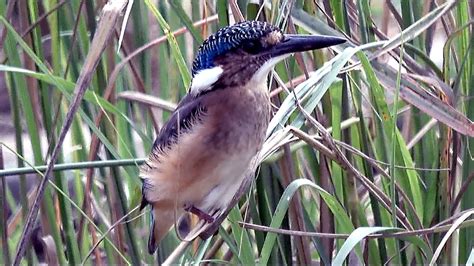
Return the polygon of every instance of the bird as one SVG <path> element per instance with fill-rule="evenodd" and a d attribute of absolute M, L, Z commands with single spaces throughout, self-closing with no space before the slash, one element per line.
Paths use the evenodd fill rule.
<path fill-rule="evenodd" d="M 269 23 L 260 21 L 244 21 L 223 28 L 207 38 L 199 48 L 192 64 L 192 80 L 188 91 L 157 136 L 149 156 L 139 172 L 142 182 L 142 203 L 140 208 L 151 205 L 151 220 L 148 244 L 148 252 L 153 255 L 161 240 L 183 215 L 192 213 L 205 223 L 212 223 L 215 217 L 231 207 L 230 202 L 243 181 L 244 177 L 243 173 L 248 169 L 264 143 L 267 128 L 271 115 L 271 106 L 267 81 L 269 72 L 276 64 L 294 53 L 323 48 L 344 43 L 346 39 L 334 36 L 286 34 L 277 27 Z"/>

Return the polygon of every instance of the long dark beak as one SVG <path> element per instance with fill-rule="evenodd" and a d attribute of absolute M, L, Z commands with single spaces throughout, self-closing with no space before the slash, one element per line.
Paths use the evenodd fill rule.
<path fill-rule="evenodd" d="M 270 52 L 272 57 L 274 57 L 286 54 L 311 50 L 319 49 L 327 47 L 344 43 L 346 39 L 338 37 L 333 36 L 315 35 L 299 35 L 285 34 L 284 40 L 273 47 Z"/>

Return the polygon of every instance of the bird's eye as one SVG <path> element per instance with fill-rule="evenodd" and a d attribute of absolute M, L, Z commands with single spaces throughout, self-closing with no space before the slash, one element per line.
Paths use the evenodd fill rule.
<path fill-rule="evenodd" d="M 262 46 L 260 41 L 256 40 L 252 40 L 254 41 L 249 41 L 244 43 L 242 48 L 243 48 L 244 51 L 251 54 L 256 54 L 262 50 Z"/>

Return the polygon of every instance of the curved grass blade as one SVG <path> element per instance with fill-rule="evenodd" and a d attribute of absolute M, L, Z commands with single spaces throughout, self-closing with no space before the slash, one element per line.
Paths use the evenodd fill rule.
<path fill-rule="evenodd" d="M 343 265 L 344 261 L 349 254 L 360 241 L 369 235 L 375 233 L 383 231 L 396 230 L 400 230 L 399 228 L 393 227 L 361 227 L 353 231 L 344 243 L 343 245 L 334 259 L 331 265 Z"/>
<path fill-rule="evenodd" d="M 275 115 L 270 122 L 267 131 L 267 137 L 271 135 L 281 125 L 285 124 L 291 115 L 297 108 L 295 101 L 296 100 L 294 96 L 300 101 L 305 101 L 306 98 L 309 98 L 306 111 L 311 112 L 319 102 L 330 86 L 337 78 L 338 73 L 349 60 L 353 56 L 359 51 L 374 46 L 372 42 L 371 44 L 363 45 L 356 47 L 351 47 L 346 49 L 331 60 L 327 62 L 318 70 L 310 74 L 310 78 L 296 87 L 293 93 L 286 97 L 286 98 Z"/>
<path fill-rule="evenodd" d="M 96 229 L 99 234 L 103 234 L 101 230 L 96 224 L 82 209 L 71 197 L 60 188 L 52 181 L 48 180 L 49 184 L 69 202 L 82 216 L 84 216 L 87 221 Z M 18 153 L 12 148 L 0 142 L 0 145 L 3 145 L 5 147 L 16 156 L 21 159 L 24 163 L 33 169 L 35 173 L 36 173 L 44 178 L 43 170 L 42 170 L 35 166 Z M 104 239 L 117 253 L 126 263 L 131 264 L 124 255 L 107 235 Z"/>
<path fill-rule="evenodd" d="M 418 84 L 411 78 L 407 75 L 402 74 L 400 93 L 401 98 L 408 103 L 416 107 L 430 116 L 452 128 L 463 135 L 474 137 L 474 125 L 471 120 L 452 106 L 447 104 L 438 98 L 435 97 L 426 91 L 420 88 Z M 395 88 L 395 83 L 393 77 L 397 75 L 393 69 L 373 63 L 375 67 L 380 69 L 375 71 L 377 77 L 386 88 Z"/>
<path fill-rule="evenodd" d="M 444 236 L 443 238 L 436 249 L 434 254 L 429 264 L 429 265 L 433 265 L 437 262 L 436 261 L 440 255 L 442 250 L 451 236 L 465 220 L 469 217 L 474 214 L 474 209 L 470 209 L 472 210 L 468 211 L 462 215 L 453 223 L 451 227 L 448 231 Z"/>
<path fill-rule="evenodd" d="M 472 247 L 471 252 L 467 260 L 466 265 L 473 265 L 474 263 L 474 247 L 473 249 Z"/>
<path fill-rule="evenodd" d="M 55 82 L 60 83 L 62 86 L 53 87 L 58 89 L 67 96 L 72 97 L 74 90 L 75 85 L 73 82 L 69 81 L 57 76 L 40 73 L 36 72 L 26 69 L 4 65 L 0 65 L 0 72 L 6 72 L 21 73 L 35 78 L 39 80 L 43 81 L 52 85 L 57 84 L 52 82 L 51 76 L 55 76 Z M 87 90 L 84 96 L 84 100 L 88 102 L 96 105 L 115 115 L 116 117 L 125 121 L 135 130 L 142 140 L 148 142 L 147 145 L 151 145 L 151 141 L 150 137 L 143 133 L 143 131 L 136 127 L 134 123 L 115 106 L 100 96 L 96 95 L 94 91 Z"/>
<path fill-rule="evenodd" d="M 417 84 L 412 79 L 405 75 L 402 75 L 402 85 L 400 89 L 400 97 L 405 101 L 413 105 L 429 115 L 459 132 L 464 135 L 474 137 L 474 124 L 464 115 L 451 106 L 444 103 L 440 100 L 430 95 L 418 88 Z M 382 55 L 398 46 L 403 42 L 406 42 L 415 38 L 421 34 L 454 6 L 457 1 L 451 0 L 444 3 L 429 13 L 399 34 L 384 43 L 380 50 L 373 54 L 368 55 L 369 61 L 377 57 Z M 325 34 L 330 35 L 336 35 L 339 33 L 321 21 L 311 16 L 303 10 L 295 8 L 291 13 L 295 23 L 311 33 Z M 396 75 L 393 70 L 385 66 L 373 63 L 378 78 L 386 84 L 394 83 Z M 348 71 L 360 66 L 360 61 L 350 66 L 341 70 Z M 392 84 L 383 87 L 393 88 L 396 86 Z M 345 47 L 351 45 L 347 43 L 340 46 Z"/>
<path fill-rule="evenodd" d="M 391 158 L 406 167 L 414 168 L 414 164 L 408 149 L 395 124 L 396 118 L 396 112 L 390 113 L 389 108 L 386 102 L 386 97 L 384 92 L 367 57 L 362 53 L 358 53 L 358 56 L 361 62 L 370 86 L 370 92 L 373 98 L 374 106 L 376 112 L 380 112 L 378 116 L 382 118 L 380 122 L 382 125 L 385 133 L 382 137 L 386 139 L 386 143 L 394 143 L 396 149 L 395 158 Z M 396 182 L 400 182 L 409 192 L 417 213 L 419 220 L 423 220 L 423 198 L 418 176 L 416 172 L 412 170 L 408 170 L 400 172 L 402 176 Z M 387 154 L 387 158 L 393 157 L 391 155 Z M 393 174 L 394 178 L 397 175 Z M 392 132 L 396 132 L 393 135 Z"/>
<path fill-rule="evenodd" d="M 298 189 L 304 186 L 309 186 L 319 193 L 319 194 L 331 210 L 339 225 L 342 232 L 350 232 L 354 230 L 354 228 L 350 219 L 344 209 L 337 200 L 336 198 L 321 188 L 321 187 L 306 179 L 298 179 L 292 182 L 285 190 L 277 206 L 271 222 L 270 227 L 275 228 L 279 228 L 288 209 L 291 199 Z M 268 233 L 263 246 L 259 263 L 259 265 L 267 265 L 277 236 L 275 233 Z M 359 247 L 355 251 L 362 262 L 362 253 Z"/>
<path fill-rule="evenodd" d="M 62 79 L 54 75 L 42 61 L 34 52 L 25 42 L 12 26 L 4 17 L 0 16 L 0 20 L 5 26 L 9 31 L 21 47 L 31 58 L 35 62 L 38 67 L 43 73 L 46 82 L 50 83 L 62 91 L 67 91 L 66 86 L 63 82 L 61 82 Z M 93 132 L 97 135 L 100 140 L 104 145 L 117 160 L 121 158 L 115 147 L 95 125 L 95 124 L 84 111 L 80 106 L 78 112 L 80 116 Z M 64 94 L 71 103 L 73 100 L 73 95 L 68 93 Z M 125 170 L 130 176 L 133 176 L 133 172 L 132 174 L 127 167 Z M 137 186 L 141 185 L 139 180 L 135 179 Z M 144 138 L 145 141 L 147 138 Z"/>

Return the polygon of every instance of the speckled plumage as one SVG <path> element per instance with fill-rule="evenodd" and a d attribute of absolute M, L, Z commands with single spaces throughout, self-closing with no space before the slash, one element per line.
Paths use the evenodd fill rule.
<path fill-rule="evenodd" d="M 262 38 L 274 31 L 281 31 L 267 23 L 254 21 L 241 23 L 221 29 L 205 41 L 199 50 L 193 65 L 193 73 L 218 65 L 223 68 L 223 75 L 212 85 L 212 89 L 199 94 L 187 94 L 182 100 L 168 122 L 163 127 L 154 143 L 149 159 L 141 169 L 141 176 L 143 180 L 143 198 L 142 207 L 148 203 L 152 205 L 152 230 L 149 242 L 149 253 L 155 252 L 157 244 L 175 222 L 184 212 L 185 207 L 191 205 L 209 214 L 217 214 L 227 208 L 230 201 L 237 190 L 252 159 L 257 154 L 263 143 L 270 116 L 270 105 L 266 83 L 266 79 L 258 80 L 251 80 L 252 76 L 268 58 L 252 54 L 244 47 L 246 42 L 262 42 Z"/>
<path fill-rule="evenodd" d="M 203 97 L 195 107 L 202 111 L 196 112 L 191 129 L 185 129 L 174 137 L 179 140 L 167 145 L 166 133 L 161 133 L 146 164 L 142 169 L 142 176 L 144 180 L 143 196 L 146 201 L 152 204 L 156 224 L 151 227 L 155 229 L 151 243 L 150 251 L 156 249 L 156 244 L 166 233 L 178 217 L 183 214 L 185 206 L 192 205 L 209 214 L 217 214 L 225 209 L 235 193 L 244 177 L 243 173 L 259 150 L 263 142 L 270 115 L 270 107 L 266 85 L 249 84 L 250 87 L 237 87 L 226 90 L 218 90 Z M 162 132 L 167 132 L 166 126 Z"/>
<path fill-rule="evenodd" d="M 342 42 L 337 38 L 316 37 L 285 35 L 277 28 L 264 22 L 246 21 L 222 29 L 211 36 L 202 44 L 197 54 L 192 67 L 193 78 L 190 91 L 181 101 L 169 120 L 159 133 L 146 164 L 141 169 L 141 176 L 143 180 L 142 197 L 142 208 L 148 204 L 152 206 L 152 220 L 148 249 L 151 254 L 155 251 L 159 242 L 178 219 L 187 211 L 192 212 L 201 218 L 200 226 L 214 220 L 224 216 L 248 169 L 253 169 L 251 164 L 263 144 L 271 112 L 267 84 L 267 76 L 272 67 L 291 53 L 324 47 Z M 194 230 L 187 237 L 191 239 L 203 231 Z"/>
<path fill-rule="evenodd" d="M 214 58 L 232 51 L 250 43 L 250 41 L 258 40 L 273 31 L 281 32 L 278 28 L 265 22 L 257 21 L 245 21 L 233 25 L 222 28 L 203 42 L 199 49 L 193 64 L 192 70 L 193 76 L 200 70 L 210 68 L 215 66 Z"/>

